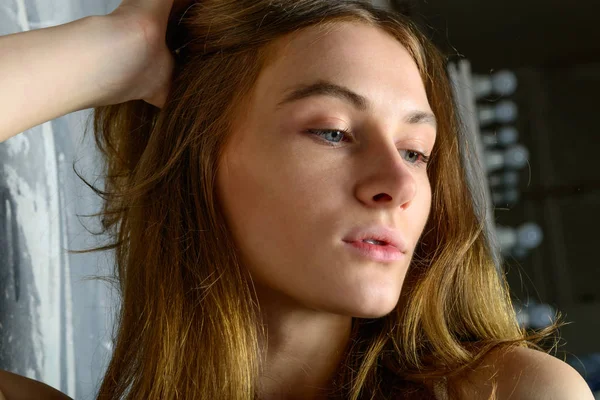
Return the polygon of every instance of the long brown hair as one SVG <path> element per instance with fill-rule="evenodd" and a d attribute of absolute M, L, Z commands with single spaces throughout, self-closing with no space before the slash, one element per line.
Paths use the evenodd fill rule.
<path fill-rule="evenodd" d="M 389 315 L 378 319 L 353 319 L 351 339 L 345 357 L 332 381 L 332 397 L 351 399 L 381 399 L 400 394 L 408 399 L 431 398 L 431 383 L 445 376 L 451 393 L 458 393 L 460 377 L 493 349 L 521 346 L 532 347 L 557 327 L 530 334 L 518 326 L 504 275 L 498 273 L 472 199 L 477 195 L 467 185 L 461 153 L 469 150 L 460 146 L 459 126 L 443 57 L 407 17 L 374 7 L 362 0 L 201 0 L 181 15 L 172 15 L 167 35 L 169 47 L 178 55 L 171 91 L 163 110 L 139 100 L 95 109 L 93 124 L 96 142 L 105 160 L 105 187 L 95 191 L 104 199 L 101 214 L 104 233 L 109 233 L 115 242 L 88 251 L 115 249 L 114 278 L 118 284 L 121 303 L 115 326 L 113 355 L 99 390 L 98 399 L 216 399 L 249 400 L 257 396 L 257 384 L 264 361 L 259 341 L 264 333 L 260 324 L 260 306 L 247 281 L 246 271 L 240 263 L 216 195 L 215 182 L 221 152 L 230 135 L 234 119 L 246 103 L 260 71 L 277 55 L 273 45 L 276 40 L 310 26 L 327 28 L 341 21 L 359 21 L 391 33 L 410 53 L 419 68 L 432 109 L 438 120 L 437 139 L 428 170 L 432 188 L 432 210 L 408 271 L 397 307 Z"/>

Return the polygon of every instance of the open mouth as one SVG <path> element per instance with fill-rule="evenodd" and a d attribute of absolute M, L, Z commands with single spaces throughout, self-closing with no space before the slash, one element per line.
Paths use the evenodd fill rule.
<path fill-rule="evenodd" d="M 380 241 L 372 239 L 364 239 L 363 242 L 375 245 L 377 245 L 384 246 L 388 244 L 385 242 Z"/>

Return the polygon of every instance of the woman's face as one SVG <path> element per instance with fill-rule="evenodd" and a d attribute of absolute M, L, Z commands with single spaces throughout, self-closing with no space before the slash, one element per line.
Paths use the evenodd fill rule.
<path fill-rule="evenodd" d="M 221 160 L 217 181 L 219 198 L 245 267 L 249 269 L 259 294 L 302 308 L 362 318 L 377 318 L 391 312 L 396 305 L 414 249 L 427 221 L 431 205 L 431 188 L 426 169 L 417 152 L 430 156 L 436 137 L 435 121 L 414 113 L 431 113 L 424 87 L 415 63 L 403 46 L 385 32 L 361 23 L 345 22 L 328 31 L 312 27 L 281 39 L 277 44 L 278 55 L 261 73 L 244 114 L 240 118 Z M 409 249 L 401 258 L 392 262 L 374 261 L 355 252 L 344 240 L 356 227 L 376 225 L 397 229 Z M 284 102 L 300 85 L 306 87 L 320 82 L 340 86 L 336 89 L 307 91 Z M 312 135 L 306 130 L 335 130 Z M 337 131 L 350 130 L 353 137 Z"/>

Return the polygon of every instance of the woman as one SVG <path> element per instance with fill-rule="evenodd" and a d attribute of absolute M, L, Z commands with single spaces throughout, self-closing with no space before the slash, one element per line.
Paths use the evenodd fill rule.
<path fill-rule="evenodd" d="M 189 5 L 161 0 L 126 0 L 114 13 L 48 29 L 44 36 L 31 32 L 0 41 L 25 55 L 34 46 L 55 46 L 44 72 L 71 79 L 44 90 L 60 93 L 49 103 L 29 105 L 28 110 L 3 114 L 1 139 L 36 124 L 78 109 L 95 107 L 94 125 L 98 146 L 106 157 L 106 188 L 96 191 L 105 198 L 102 223 L 115 240 L 116 268 L 122 299 L 113 355 L 99 390 L 98 399 L 366 399 L 506 399 L 592 399 L 584 380 L 564 362 L 532 348 L 553 329 L 529 335 L 518 327 L 504 278 L 498 276 L 464 179 L 457 136 L 458 126 L 442 57 L 406 17 L 376 9 L 361 1 L 299 0 L 208 0 Z M 1 95 L 4 110 L 24 102 L 26 96 L 15 87 Z M 47 68 L 77 54 L 85 68 L 79 72 Z M 10 84 L 7 74 L 19 74 L 17 55 L 1 61 L 2 83 Z M 8 400 L 19 397 L 8 392 L 12 375 L 0 384 Z"/>

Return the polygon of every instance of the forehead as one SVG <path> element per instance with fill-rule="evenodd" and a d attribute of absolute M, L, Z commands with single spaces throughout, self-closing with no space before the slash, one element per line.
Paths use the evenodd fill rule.
<path fill-rule="evenodd" d="M 415 62 L 404 46 L 390 34 L 377 27 L 360 22 L 339 22 L 326 27 L 313 26 L 282 37 L 273 44 L 271 51 L 271 58 L 263 70 L 257 82 L 256 93 L 261 101 L 266 101 L 264 97 L 284 93 L 289 87 L 299 84 L 309 84 L 317 80 L 325 80 L 345 85 L 377 102 L 394 102 L 396 107 L 401 107 L 404 101 L 408 106 L 429 109 L 427 98 L 420 74 Z"/>

